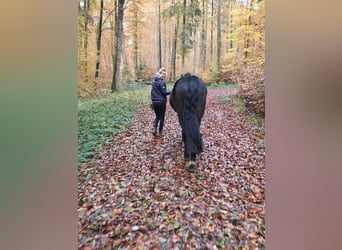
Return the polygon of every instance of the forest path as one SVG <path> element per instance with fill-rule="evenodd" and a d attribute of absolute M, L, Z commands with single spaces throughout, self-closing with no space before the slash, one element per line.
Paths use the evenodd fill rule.
<path fill-rule="evenodd" d="M 187 172 L 183 160 L 183 149 L 181 139 L 181 131 L 176 114 L 168 103 L 166 114 L 163 138 L 157 139 L 153 138 L 151 131 L 154 114 L 151 109 L 145 108 L 135 117 L 133 125 L 125 132 L 115 135 L 112 144 L 102 152 L 95 165 L 79 175 L 87 181 L 79 183 L 79 237 L 78 241 L 79 249 L 139 249 L 213 249 L 221 248 L 232 249 L 247 249 L 264 248 L 265 239 L 265 153 L 263 135 L 258 134 L 245 116 L 236 114 L 230 105 L 219 101 L 236 91 L 231 89 L 209 89 L 205 114 L 202 120 L 201 131 L 203 136 L 204 150 L 197 158 L 198 167 L 195 173 Z"/>

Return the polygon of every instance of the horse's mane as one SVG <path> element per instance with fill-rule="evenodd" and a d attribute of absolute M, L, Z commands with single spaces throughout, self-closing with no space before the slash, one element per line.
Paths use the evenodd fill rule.
<path fill-rule="evenodd" d="M 183 74 L 185 75 L 182 74 L 180 78 L 188 78 L 192 76 L 191 73 L 187 72 L 189 73 Z"/>

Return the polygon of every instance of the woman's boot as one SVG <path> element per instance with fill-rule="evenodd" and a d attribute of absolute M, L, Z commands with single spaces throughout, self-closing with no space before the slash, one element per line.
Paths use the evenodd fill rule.
<path fill-rule="evenodd" d="M 157 137 L 157 129 L 158 128 L 154 127 L 152 133 L 154 137 Z"/>

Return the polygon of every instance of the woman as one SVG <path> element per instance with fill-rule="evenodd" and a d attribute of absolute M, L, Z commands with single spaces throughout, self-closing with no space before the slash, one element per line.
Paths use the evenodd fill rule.
<path fill-rule="evenodd" d="M 152 84 L 151 95 L 152 103 L 153 107 L 156 117 L 154 121 L 152 134 L 156 137 L 161 137 L 162 135 L 163 128 L 165 116 L 167 96 L 171 93 L 171 91 L 167 91 L 166 86 L 164 80 L 167 74 L 165 68 L 161 68 L 156 75 L 156 76 Z M 158 125 L 159 123 L 159 134 L 157 134 Z"/>

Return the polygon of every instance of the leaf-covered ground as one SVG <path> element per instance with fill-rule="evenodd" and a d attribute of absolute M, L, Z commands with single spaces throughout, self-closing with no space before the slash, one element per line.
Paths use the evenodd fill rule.
<path fill-rule="evenodd" d="M 204 152 L 197 157 L 198 168 L 195 173 L 186 171 L 183 160 L 183 152 L 180 128 L 176 114 L 168 104 L 163 139 L 154 139 L 151 133 L 151 128 L 154 117 L 153 111 L 146 108 L 136 116 L 133 126 L 123 133 L 115 135 L 112 145 L 103 151 L 94 165 L 82 164 L 79 175 L 79 234 L 78 243 L 79 249 L 257 249 L 263 249 L 265 242 L 265 155 L 263 138 L 243 114 L 238 115 L 232 106 L 219 100 L 235 91 L 227 89 L 217 89 L 208 91 L 206 112 L 203 118 L 201 128 L 204 144 Z"/>

